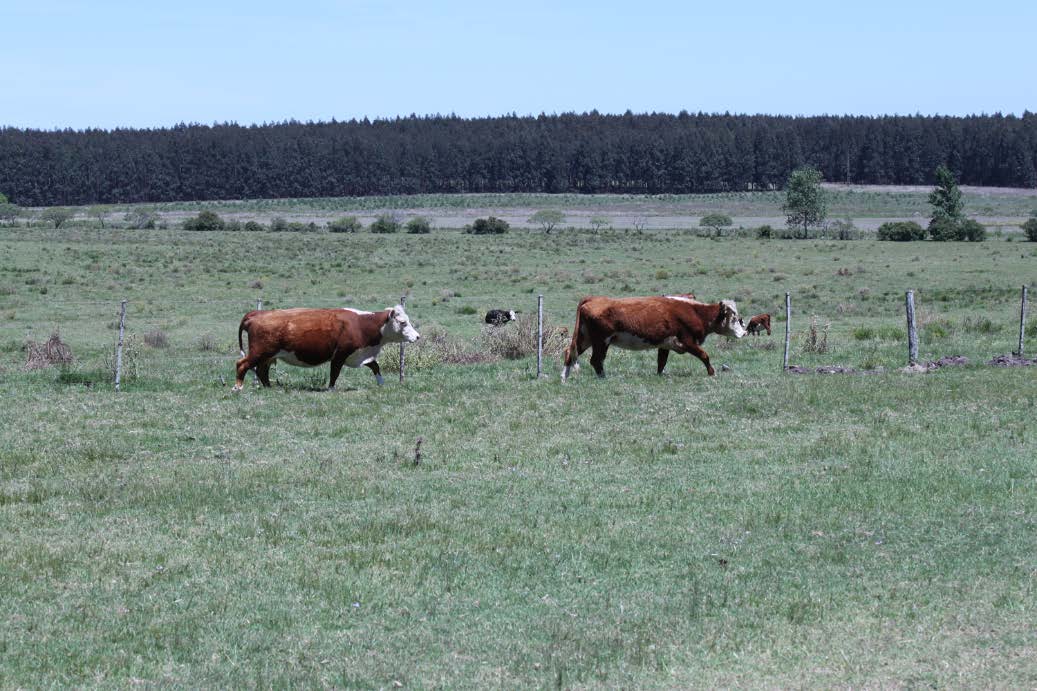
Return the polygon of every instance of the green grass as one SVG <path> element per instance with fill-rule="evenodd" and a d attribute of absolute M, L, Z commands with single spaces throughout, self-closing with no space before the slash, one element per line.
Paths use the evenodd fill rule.
<path fill-rule="evenodd" d="M 294 686 L 403 687 L 1028 686 L 1036 685 L 1037 443 L 1033 425 L 1037 383 L 1030 369 L 951 368 L 924 375 L 905 374 L 904 289 L 914 289 L 923 327 L 922 357 L 965 354 L 976 364 L 1015 347 L 1019 284 L 1037 284 L 1033 249 L 997 240 L 976 244 L 714 240 L 679 232 L 513 233 L 489 238 L 442 230 L 427 236 L 307 235 L 72 230 L 0 230 L 0 526 L 0 686 Z M 549 379 L 535 381 L 533 359 L 449 366 L 415 352 L 406 383 L 377 388 L 368 371 L 345 370 L 335 393 L 319 391 L 328 373 L 278 366 L 277 387 L 230 394 L 238 320 L 253 304 L 384 307 L 409 290 L 408 311 L 422 330 L 441 329 L 469 348 L 480 342 L 481 314 L 490 306 L 535 312 L 537 294 L 544 294 L 549 324 L 569 326 L 579 296 L 693 292 L 703 299 L 734 297 L 744 313 L 781 313 L 786 289 L 793 295 L 793 363 L 886 367 L 887 373 L 867 376 L 782 376 L 779 320 L 773 337 L 706 341 L 713 362 L 732 368 L 712 379 L 691 357 L 671 357 L 667 377 L 656 377 L 651 353 L 610 352 L 605 381 L 584 371 L 562 386 L 556 356 L 547 360 Z M 23 371 L 20 345 L 27 336 L 41 341 L 57 328 L 78 358 L 70 368 Z M 120 298 L 127 298 L 132 369 L 119 395 L 106 380 Z M 830 325 L 828 353 L 803 353 L 801 334 L 812 316 Z M 160 329 L 170 346 L 149 349 L 142 336 Z"/>

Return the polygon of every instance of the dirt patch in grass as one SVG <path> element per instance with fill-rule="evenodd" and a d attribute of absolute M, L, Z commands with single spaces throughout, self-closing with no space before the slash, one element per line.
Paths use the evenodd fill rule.
<path fill-rule="evenodd" d="M 793 374 L 857 374 L 861 375 L 878 374 L 888 371 L 883 368 L 869 369 L 859 369 L 838 365 L 829 365 L 814 367 L 789 366 L 786 371 Z M 929 361 L 904 368 L 900 371 L 911 372 L 927 372 L 947 367 L 969 365 L 969 359 L 963 356 L 946 356 L 934 361 Z"/>
<path fill-rule="evenodd" d="M 994 358 L 987 363 L 989 366 L 1002 367 L 1011 367 L 1030 366 L 1037 365 L 1037 358 L 1031 359 L 1012 354 L 1000 355 Z"/>

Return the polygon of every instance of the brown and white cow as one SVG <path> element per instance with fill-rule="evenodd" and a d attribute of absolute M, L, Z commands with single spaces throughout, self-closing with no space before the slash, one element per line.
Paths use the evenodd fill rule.
<path fill-rule="evenodd" d="M 771 321 L 769 313 L 752 316 L 747 326 L 747 331 L 749 334 L 758 335 L 762 330 L 766 330 L 767 335 L 771 335 Z"/>
<path fill-rule="evenodd" d="M 295 366 L 314 367 L 330 361 L 329 388 L 333 390 L 343 364 L 352 367 L 366 366 L 373 372 L 379 385 L 383 383 L 376 357 L 386 343 L 414 342 L 420 338 L 401 305 L 376 312 L 369 312 L 347 308 L 331 309 L 308 309 L 304 308 L 251 311 L 244 316 L 239 326 L 238 339 L 242 357 L 237 363 L 235 391 L 241 389 L 248 370 L 254 368 L 261 384 L 270 387 L 269 368 L 277 359 Z M 248 355 L 243 351 L 241 332 L 248 332 Z"/>
<path fill-rule="evenodd" d="M 746 332 L 733 301 L 727 299 L 717 303 L 704 303 L 686 295 L 615 298 L 599 296 L 586 297 L 579 302 L 572 340 L 565 353 L 562 380 L 566 380 L 572 370 L 578 369 L 577 358 L 588 348 L 592 348 L 591 363 L 599 377 L 604 375 L 603 362 L 610 346 L 631 350 L 658 350 L 658 373 L 662 375 L 670 351 L 693 354 L 701 360 L 712 377 L 715 373 L 708 356 L 701 346 L 708 334 L 713 333 L 736 338 L 742 338 Z"/>

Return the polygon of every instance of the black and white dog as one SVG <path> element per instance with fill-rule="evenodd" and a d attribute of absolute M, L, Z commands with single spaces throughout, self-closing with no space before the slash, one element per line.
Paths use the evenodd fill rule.
<path fill-rule="evenodd" d="M 500 326 L 510 321 L 514 321 L 516 318 L 516 313 L 512 310 L 504 310 L 494 309 L 487 312 L 485 316 L 485 323 L 496 326 Z"/>

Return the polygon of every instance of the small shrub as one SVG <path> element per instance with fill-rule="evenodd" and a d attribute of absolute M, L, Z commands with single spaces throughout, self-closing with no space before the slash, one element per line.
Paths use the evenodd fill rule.
<path fill-rule="evenodd" d="M 183 223 L 183 229 L 193 231 L 217 231 L 225 229 L 225 222 L 217 213 L 207 210 L 199 213 L 197 217 L 186 219 Z"/>
<path fill-rule="evenodd" d="M 477 219 L 470 226 L 466 227 L 465 232 L 472 234 L 503 234 L 509 231 L 510 225 L 505 220 L 490 216 L 491 217 Z"/>
<path fill-rule="evenodd" d="M 468 306 L 463 306 L 457 310 L 458 314 L 465 315 L 473 315 L 477 313 L 476 307 Z"/>
<path fill-rule="evenodd" d="M 328 231 L 334 233 L 356 233 L 361 231 L 363 227 L 359 219 L 355 216 L 346 216 L 335 220 L 328 223 Z"/>
<path fill-rule="evenodd" d="M 123 215 L 128 229 L 145 229 L 150 230 L 155 229 L 158 221 L 158 216 L 155 212 L 145 209 L 135 209 Z"/>
<path fill-rule="evenodd" d="M 248 287 L 252 289 L 263 289 L 264 285 L 261 280 L 256 280 L 251 282 Z"/>
<path fill-rule="evenodd" d="M 224 230 L 233 232 L 242 231 L 242 223 L 236 219 L 225 221 Z"/>
<path fill-rule="evenodd" d="M 267 229 L 259 222 L 249 220 L 243 225 L 243 230 L 247 232 L 259 232 Z"/>
<path fill-rule="evenodd" d="M 152 348 L 165 348 L 169 345 L 167 336 L 161 329 L 156 329 L 156 330 L 146 333 L 143 338 L 145 345 Z"/>
<path fill-rule="evenodd" d="M 1022 224 L 1022 228 L 1028 240 L 1032 242 L 1037 242 L 1037 217 L 1031 218 Z"/>
<path fill-rule="evenodd" d="M 986 238 L 986 227 L 974 219 L 967 219 L 961 222 L 960 227 L 961 239 L 971 242 L 983 242 Z"/>
<path fill-rule="evenodd" d="M 968 316 L 963 319 L 962 326 L 963 330 L 968 333 L 993 334 L 1002 330 L 1002 325 L 995 323 L 987 317 L 981 317 L 973 318 Z"/>
<path fill-rule="evenodd" d="M 370 225 L 369 230 L 371 233 L 384 234 L 389 234 L 398 232 L 400 228 L 400 222 L 395 216 L 388 214 L 382 214 Z"/>
<path fill-rule="evenodd" d="M 658 280 L 665 280 L 670 278 L 670 275 L 668 271 L 661 269 L 655 272 L 655 278 Z"/>
<path fill-rule="evenodd" d="M 203 334 L 198 341 L 198 349 L 203 352 L 214 352 L 219 349 L 216 337 L 211 334 Z"/>
<path fill-rule="evenodd" d="M 270 226 L 270 230 L 274 232 L 282 232 L 287 231 L 289 225 L 286 219 L 282 217 L 274 217 L 271 221 Z"/>
<path fill-rule="evenodd" d="M 411 219 L 406 223 L 405 227 L 407 234 L 429 234 L 431 231 L 431 223 L 428 218 L 422 216 L 418 216 Z"/>
<path fill-rule="evenodd" d="M 768 224 L 760 225 L 756 230 L 756 237 L 760 239 L 769 239 L 775 236 L 775 232 L 772 226 Z"/>
<path fill-rule="evenodd" d="M 885 241 L 900 241 L 900 242 L 925 240 L 926 234 L 926 230 L 921 227 L 918 223 L 911 221 L 903 221 L 901 222 L 887 222 L 882 224 L 879 228 L 877 234 L 877 239 Z"/>
<path fill-rule="evenodd" d="M 26 354 L 26 361 L 24 367 L 27 371 L 58 365 L 67 365 L 73 362 L 73 355 L 70 347 L 61 340 L 59 335 L 56 331 L 46 342 L 41 343 L 28 339 L 23 347 Z"/>
<path fill-rule="evenodd" d="M 828 352 L 828 344 L 827 340 L 830 327 L 830 322 L 819 326 L 819 317 L 815 314 L 811 319 L 810 325 L 804 338 L 803 347 L 803 352 L 823 354 Z"/>
<path fill-rule="evenodd" d="M 520 359 L 537 353 L 537 321 L 535 315 L 519 315 L 513 327 L 505 328 L 484 327 L 481 334 L 482 345 L 485 351 L 497 357 L 507 359 Z M 543 336 L 544 355 L 556 356 L 561 354 L 569 340 L 567 328 L 554 326 L 545 318 Z"/>
<path fill-rule="evenodd" d="M 733 222 L 729 215 L 718 213 L 711 213 L 701 218 L 699 222 L 700 227 L 713 229 L 716 237 L 722 236 L 722 229 L 731 226 Z"/>

